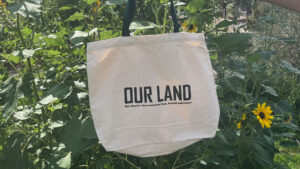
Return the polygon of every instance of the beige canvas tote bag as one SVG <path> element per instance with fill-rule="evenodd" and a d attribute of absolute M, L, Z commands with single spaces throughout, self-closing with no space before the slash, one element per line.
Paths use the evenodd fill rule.
<path fill-rule="evenodd" d="M 189 33 L 173 33 L 171 34 L 134 36 L 122 37 L 106 40 L 88 43 L 87 50 L 87 62 L 89 93 L 91 110 L 97 134 L 101 143 L 107 151 L 114 151 L 142 157 L 148 157 L 169 154 L 185 147 L 205 138 L 214 137 L 217 128 L 219 117 L 219 107 L 211 64 L 203 34 Z"/>

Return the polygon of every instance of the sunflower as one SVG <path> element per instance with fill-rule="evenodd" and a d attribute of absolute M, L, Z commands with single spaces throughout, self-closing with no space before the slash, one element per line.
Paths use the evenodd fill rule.
<path fill-rule="evenodd" d="M 273 111 L 272 111 L 270 106 L 267 106 L 266 108 L 266 103 L 264 102 L 261 106 L 259 102 L 256 109 L 255 107 L 255 110 L 251 111 L 257 116 L 257 118 L 259 121 L 263 129 L 264 127 L 265 125 L 268 128 L 270 128 L 272 123 L 271 119 L 275 118 L 271 115 Z"/>
<path fill-rule="evenodd" d="M 2 7 L 6 8 L 6 4 L 7 6 L 6 1 L 1 2 L 3 1 L 1 0 L 0 1 L 0 6 L 4 6 Z"/>
<path fill-rule="evenodd" d="M 189 24 L 188 21 L 189 20 L 185 20 L 182 24 L 182 28 L 183 30 L 188 32 L 193 33 L 197 32 L 198 28 L 197 26 L 193 24 Z"/>
<path fill-rule="evenodd" d="M 239 130 L 241 128 L 242 124 L 245 120 L 246 118 L 246 114 L 244 112 L 242 118 L 240 122 L 238 122 L 237 126 Z"/>

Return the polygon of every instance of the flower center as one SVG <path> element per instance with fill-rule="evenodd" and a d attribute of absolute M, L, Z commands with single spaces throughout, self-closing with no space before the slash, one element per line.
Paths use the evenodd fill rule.
<path fill-rule="evenodd" d="M 265 114 L 262 112 L 260 112 L 259 115 L 261 119 L 264 119 L 265 118 Z"/>
<path fill-rule="evenodd" d="M 190 27 L 188 28 L 189 30 L 193 30 L 194 26 L 192 24 L 188 26 Z"/>

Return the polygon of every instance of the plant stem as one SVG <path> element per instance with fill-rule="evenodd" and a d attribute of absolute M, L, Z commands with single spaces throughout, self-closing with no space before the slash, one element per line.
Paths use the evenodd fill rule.
<path fill-rule="evenodd" d="M 19 36 L 21 40 L 24 47 L 26 48 L 27 46 L 22 34 L 20 27 L 20 17 L 18 13 L 17 15 L 17 27 L 16 29 Z M 36 85 L 35 80 L 32 80 L 33 89 L 36 100 L 36 102 L 40 101 L 40 97 L 39 97 Z M 27 60 L 28 70 L 32 77 L 34 77 L 32 66 L 30 58 L 25 59 Z M 42 107 L 41 112 L 42 110 L 42 119 L 45 124 L 45 111 Z M 31 45 L 34 43 L 29 44 Z M 34 36 L 33 34 L 32 36 Z M 33 32 L 34 34 L 34 31 Z"/>
<path fill-rule="evenodd" d="M 167 0 L 165 9 L 164 14 L 163 28 L 162 35 L 163 33 L 164 35 L 166 26 L 167 18 L 168 6 L 169 0 Z"/>

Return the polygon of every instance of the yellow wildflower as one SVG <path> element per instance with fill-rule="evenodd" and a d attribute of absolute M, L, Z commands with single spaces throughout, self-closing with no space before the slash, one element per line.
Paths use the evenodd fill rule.
<path fill-rule="evenodd" d="M 6 8 L 7 2 L 4 1 L 3 3 L 2 0 L 0 0 L 0 6 L 4 6 L 2 7 Z"/>
<path fill-rule="evenodd" d="M 240 122 L 238 122 L 237 126 L 239 130 L 241 128 L 242 124 L 245 120 L 246 118 L 246 114 L 244 112 L 242 118 Z"/>
<path fill-rule="evenodd" d="M 286 123 L 284 124 L 289 124 L 292 120 L 293 119 L 291 115 L 290 115 L 288 120 L 284 122 Z"/>
<path fill-rule="evenodd" d="M 271 119 L 275 118 L 271 115 L 274 112 L 272 111 L 270 106 L 266 106 L 266 105 L 265 101 L 261 106 L 259 102 L 256 109 L 255 107 L 255 110 L 251 111 L 257 116 L 257 118 L 259 121 L 263 129 L 264 127 L 265 125 L 268 128 L 270 128 L 272 123 Z"/>
<path fill-rule="evenodd" d="M 197 26 L 193 24 L 189 24 L 188 21 L 189 20 L 185 20 L 182 24 L 182 29 L 187 32 L 193 33 L 197 32 L 198 28 Z"/>

